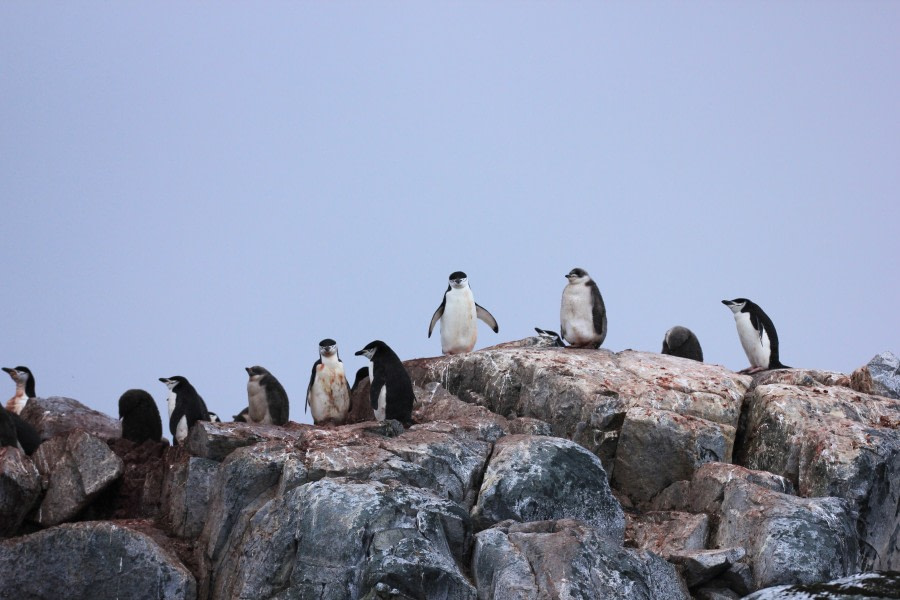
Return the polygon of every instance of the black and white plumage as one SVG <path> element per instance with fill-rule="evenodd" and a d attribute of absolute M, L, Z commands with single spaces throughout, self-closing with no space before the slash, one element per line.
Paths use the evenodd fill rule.
<path fill-rule="evenodd" d="M 751 365 L 740 373 L 754 373 L 769 369 L 790 368 L 780 362 L 779 355 L 779 342 L 776 330 L 773 322 L 759 306 L 746 298 L 738 298 L 731 300 L 721 300 L 733 312 L 740 341 Z"/>
<path fill-rule="evenodd" d="M 0 447 L 12 447 L 22 449 L 19 444 L 15 425 L 12 418 L 13 413 L 0 406 Z"/>
<path fill-rule="evenodd" d="M 191 427 L 198 421 L 209 421 L 209 413 L 204 401 L 187 379 L 181 376 L 175 376 L 167 378 L 158 378 L 169 388 L 169 395 L 167 401 L 169 413 L 169 423 L 170 431 L 173 437 L 173 444 L 178 445 L 182 444 L 186 438 Z"/>
<path fill-rule="evenodd" d="M 566 276 L 568 283 L 563 291 L 560 314 L 560 334 L 572 347 L 599 348 L 607 334 L 607 316 L 604 302 L 597 285 L 585 270 L 575 267 Z"/>
<path fill-rule="evenodd" d="M 210 411 L 209 414 L 211 424 L 212 423 L 221 423 L 221 419 L 219 417 L 216 413 Z"/>
<path fill-rule="evenodd" d="M 251 423 L 283 426 L 289 421 L 289 401 L 285 390 L 275 376 L 259 365 L 245 368 L 249 377 L 247 385 L 248 401 L 248 416 Z"/>
<path fill-rule="evenodd" d="M 536 327 L 534 328 L 542 342 L 542 345 L 553 347 L 565 347 L 565 344 L 557 332 L 550 330 L 546 330 Z"/>
<path fill-rule="evenodd" d="M 477 319 L 484 321 L 496 334 L 500 330 L 496 320 L 490 312 L 476 303 L 465 273 L 460 270 L 449 275 L 449 283 L 441 303 L 432 316 L 428 331 L 429 339 L 435 325 L 440 319 L 442 353 L 446 355 L 465 353 L 473 349 L 477 340 Z"/>
<path fill-rule="evenodd" d="M 249 423 L 250 421 L 248 413 L 249 413 L 249 406 L 240 411 L 238 415 L 233 415 L 233 422 L 240 422 Z"/>
<path fill-rule="evenodd" d="M 354 354 L 366 357 L 370 362 L 370 399 L 377 420 L 394 419 L 406 425 L 412 424 L 412 409 L 415 397 L 411 380 L 408 373 L 396 353 L 381 340 L 375 340 Z"/>
<path fill-rule="evenodd" d="M 30 370 L 24 366 L 18 366 L 14 368 L 2 368 L 3 371 L 7 372 L 15 383 L 16 387 L 15 395 L 6 402 L 6 409 L 20 415 L 28 400 L 36 397 L 34 376 Z"/>
<path fill-rule="evenodd" d="M 343 364 L 339 357 L 337 344 L 334 339 L 326 338 L 319 342 L 319 359 L 313 364 L 308 386 L 304 411 L 308 409 L 312 413 L 313 421 L 316 425 L 327 424 L 340 425 L 346 422 L 351 407 L 350 398 L 350 389 L 345 373 Z"/>
<path fill-rule="evenodd" d="M 701 347 L 698 339 L 694 333 L 688 328 L 681 326 L 675 326 L 668 330 L 664 337 L 661 353 L 674 356 L 691 359 L 696 361 L 703 362 L 703 356 Z"/>
<path fill-rule="evenodd" d="M 118 404 L 119 416 L 122 422 L 122 438 L 127 439 L 137 444 L 150 440 L 157 442 L 161 440 L 163 432 L 160 414 L 153 398 L 149 393 L 141 389 L 129 389 L 121 395 Z"/>

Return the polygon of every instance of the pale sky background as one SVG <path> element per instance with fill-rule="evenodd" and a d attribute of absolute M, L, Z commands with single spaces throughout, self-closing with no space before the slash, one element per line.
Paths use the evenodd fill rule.
<path fill-rule="evenodd" d="M 885 349 L 900 353 L 898 261 L 900 254 L 900 2 L 580 2 L 96 3 L 2 2 L 0 6 L 0 187 L 3 272 L 1 366 L 27 365 L 35 372 L 38 396 L 67 395 L 116 417 L 119 394 L 132 387 L 149 390 L 165 416 L 166 390 L 159 376 L 186 375 L 214 411 L 227 418 L 246 406 L 246 365 L 263 364 L 280 379 L 291 398 L 291 419 L 309 423 L 302 404 L 320 338 L 336 338 L 350 378 L 365 362 L 352 353 L 379 337 L 405 359 L 441 354 L 439 335 L 425 336 L 452 270 L 467 271 L 477 301 L 498 318 L 499 336 L 480 323 L 478 348 L 530 336 L 534 326 L 557 329 L 564 274 L 579 265 L 598 281 L 610 315 L 606 348 L 659 351 L 664 331 L 677 323 L 694 329 L 708 361 L 739 370 L 748 365 L 724 300 L 745 295 L 760 304 L 776 323 L 785 364 L 849 372 Z M 3 375 L 3 400 L 15 389 Z"/>

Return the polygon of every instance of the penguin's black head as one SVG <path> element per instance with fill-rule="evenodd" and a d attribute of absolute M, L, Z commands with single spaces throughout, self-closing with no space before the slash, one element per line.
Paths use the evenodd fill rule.
<path fill-rule="evenodd" d="M 2 368 L 3 371 L 7 372 L 14 381 L 23 383 L 34 378 L 29 368 L 22 366 L 18 366 L 14 368 Z"/>
<path fill-rule="evenodd" d="M 338 351 L 337 347 L 337 343 L 334 339 L 327 338 L 320 341 L 319 346 L 319 352 L 320 356 L 335 356 Z"/>
<path fill-rule="evenodd" d="M 264 368 L 257 365 L 255 366 L 245 368 L 249 377 L 253 380 L 254 376 L 259 377 L 270 373 Z"/>
<path fill-rule="evenodd" d="M 174 376 L 167 378 L 162 377 L 158 380 L 162 382 L 169 388 L 167 389 L 173 390 L 177 387 L 182 384 L 186 384 L 190 385 L 188 381 L 185 377 L 181 376 Z"/>
<path fill-rule="evenodd" d="M 457 271 L 450 274 L 449 278 L 449 282 L 450 286 L 454 288 L 458 288 L 462 287 L 466 284 L 467 280 L 467 275 L 461 271 Z"/>
<path fill-rule="evenodd" d="M 588 272 L 583 269 L 579 268 L 574 268 L 565 276 L 569 281 L 571 283 L 579 283 L 589 278 Z"/>
<path fill-rule="evenodd" d="M 737 298 L 732 300 L 722 300 L 722 303 L 730 308 L 732 312 L 736 314 L 741 312 L 750 302 L 747 298 Z"/>
<path fill-rule="evenodd" d="M 372 360 L 377 351 L 378 351 L 388 347 L 383 341 L 379 340 L 374 340 L 368 344 L 362 349 L 354 353 L 359 356 L 365 356 L 367 359 Z"/>
<path fill-rule="evenodd" d="M 361 367 L 356 373 L 353 385 L 350 391 L 355 391 L 362 382 L 370 376 L 368 367 Z"/>

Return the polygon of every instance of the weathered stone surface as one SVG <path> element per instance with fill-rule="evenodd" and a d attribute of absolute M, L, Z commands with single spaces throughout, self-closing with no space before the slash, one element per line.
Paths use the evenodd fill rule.
<path fill-rule="evenodd" d="M 184 447 L 170 447 L 166 452 L 164 478 L 162 486 L 160 510 L 156 521 L 165 529 L 178 537 L 191 538 L 197 537 L 202 530 L 207 516 L 211 498 L 214 494 L 212 489 L 219 465 L 218 461 L 189 455 Z"/>
<path fill-rule="evenodd" d="M 222 561 L 231 546 L 244 532 L 251 516 L 264 503 L 272 498 L 282 477 L 285 464 L 295 456 L 293 448 L 286 443 L 277 441 L 236 449 L 222 462 L 213 481 L 213 490 L 206 521 L 197 545 L 198 553 L 200 598 L 207 598 L 221 576 Z"/>
<path fill-rule="evenodd" d="M 163 481 L 165 452 L 169 446 L 167 442 L 147 440 L 139 444 L 123 438 L 113 439 L 106 441 L 111 450 L 123 460 L 124 472 L 118 489 L 113 500 L 110 516 L 115 519 L 130 519 L 153 518 L 157 514 Z"/>
<path fill-rule="evenodd" d="M 11 447 L 0 447 L 0 537 L 7 537 L 16 534 L 20 526 L 39 498 L 42 489 L 40 475 L 33 463 L 20 449 Z"/>
<path fill-rule="evenodd" d="M 746 555 L 746 551 L 739 547 L 732 548 L 705 550 L 690 550 L 668 555 L 667 560 L 677 566 L 687 586 L 691 588 L 709 581 L 726 571 L 732 565 L 736 563 Z"/>
<path fill-rule="evenodd" d="M 215 423 L 200 421 L 191 428 L 186 444 L 190 453 L 195 456 L 212 460 L 221 461 L 232 452 L 238 448 L 252 445 L 266 441 L 277 441 L 294 442 L 301 439 L 310 432 L 312 426 L 289 422 L 286 426 L 264 425 L 231 422 L 225 423 Z"/>
<path fill-rule="evenodd" d="M 16 600 L 46 598 L 155 598 L 161 600 L 192 600 L 197 596 L 195 579 L 174 556 L 163 549 L 149 536 L 112 523 L 99 521 L 61 525 L 44 531 L 0 542 L 0 600 Z"/>
<path fill-rule="evenodd" d="M 34 427 L 40 435 L 42 440 L 47 440 L 62 434 L 66 434 L 79 429 L 87 432 L 103 440 L 121 437 L 121 425 L 119 421 L 88 407 L 76 400 L 63 397 L 51 397 L 47 398 L 33 398 L 29 400 L 21 414 L 22 418 Z"/>
<path fill-rule="evenodd" d="M 686 551 L 706 549 L 709 535 L 709 516 L 705 514 L 694 514 L 686 512 L 664 511 L 652 511 L 641 514 L 627 514 L 626 544 L 657 554 L 664 558 L 674 554 L 682 554 Z"/>
<path fill-rule="evenodd" d="M 55 525 L 74 518 L 96 497 L 124 473 L 124 463 L 102 440 L 81 430 L 76 430 L 44 442 L 32 456 L 35 465 L 40 473 L 45 494 L 36 516 L 37 523 L 45 527 Z"/>
<path fill-rule="evenodd" d="M 883 397 L 866 395 L 842 386 L 803 386 L 771 384 L 757 386 L 747 397 L 747 412 L 741 435 L 743 442 L 736 453 L 738 462 L 754 469 L 765 470 L 786 477 L 795 483 L 799 494 L 806 497 L 833 496 L 850 499 L 859 518 L 857 528 L 860 534 L 863 569 L 900 569 L 900 514 L 896 511 L 900 503 L 900 401 Z"/>
<path fill-rule="evenodd" d="M 747 552 L 747 559 L 753 570 L 755 589 L 783 583 L 809 583 L 827 580 L 852 573 L 857 567 L 859 554 L 855 532 L 855 520 L 848 501 L 836 498 L 800 498 L 777 492 L 738 478 L 725 484 L 714 545 L 720 548 L 743 547 Z"/>
<path fill-rule="evenodd" d="M 609 472 L 615 457 L 619 431 L 628 408 L 639 407 L 668 410 L 681 415 L 696 417 L 737 428 L 742 398 L 752 379 L 721 367 L 659 354 L 630 351 L 613 353 L 604 349 L 592 350 L 523 346 L 516 342 L 461 355 L 412 360 L 404 362 L 414 382 L 421 386 L 436 381 L 464 401 L 480 404 L 501 415 L 533 417 L 551 423 L 554 435 L 574 440 L 600 457 Z"/>
<path fill-rule="evenodd" d="M 873 358 L 870 362 L 853 373 L 851 387 L 856 390 L 868 394 L 874 394 L 900 400 L 900 359 L 891 352 L 883 352 Z"/>
<path fill-rule="evenodd" d="M 670 411 L 647 408 L 631 408 L 626 413 L 619 439 L 613 474 L 613 485 L 637 503 L 646 503 L 674 481 L 690 479 L 696 469 L 703 464 L 710 462 L 730 462 L 735 434 L 735 428 L 696 417 L 681 415 Z"/>
<path fill-rule="evenodd" d="M 561 520 L 529 523 L 503 523 L 477 533 L 472 563 L 472 570 L 480 599 L 525 600 L 564 598 L 571 600 L 619 599 L 638 600 L 687 600 L 690 596 L 673 567 L 652 553 L 625 549 L 595 528 L 574 520 Z"/>
<path fill-rule="evenodd" d="M 624 536 L 624 515 L 620 505 L 611 493 L 605 472 L 598 458 L 574 442 L 560 438 L 529 436 L 508 436 L 497 440 L 481 486 L 477 503 L 471 513 L 479 529 L 509 519 L 520 521 L 540 521 L 567 518 L 577 518 L 595 527 L 621 544 Z"/>
<path fill-rule="evenodd" d="M 793 585 L 777 586 L 761 590 L 748 596 L 743 600 L 886 600 L 900 598 L 900 572 L 867 572 L 822 583 L 806 585 Z"/>
<path fill-rule="evenodd" d="M 467 513 L 454 502 L 437 498 L 426 491 L 394 483 L 359 483 L 338 479 L 324 479 L 297 487 L 265 504 L 253 517 L 233 556 L 232 568 L 224 570 L 213 591 L 214 597 L 355 599 L 366 595 L 380 583 L 387 590 L 394 589 L 411 598 L 475 599 L 475 590 L 458 568 L 471 544 L 471 530 Z"/>

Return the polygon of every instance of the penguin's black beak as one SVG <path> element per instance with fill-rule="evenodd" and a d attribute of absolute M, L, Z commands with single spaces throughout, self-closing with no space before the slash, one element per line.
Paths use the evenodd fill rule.
<path fill-rule="evenodd" d="M 167 383 L 168 381 L 168 379 L 163 377 L 160 377 L 159 380 L 160 382 Z"/>
<path fill-rule="evenodd" d="M 250 366 L 245 368 L 245 369 L 248 375 L 252 375 Z"/>
<path fill-rule="evenodd" d="M 723 300 L 721 301 L 724 305 L 729 306 L 733 305 L 731 304 L 733 303 L 729 300 Z"/>

